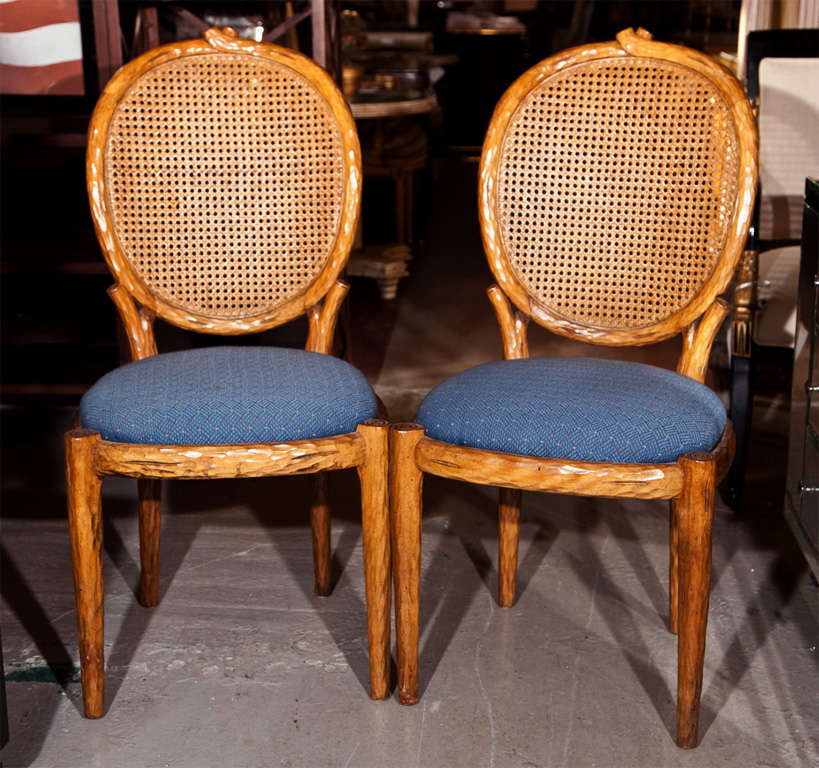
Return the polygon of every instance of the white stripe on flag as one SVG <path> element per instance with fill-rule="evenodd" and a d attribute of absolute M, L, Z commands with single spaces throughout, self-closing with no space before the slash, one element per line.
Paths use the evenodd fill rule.
<path fill-rule="evenodd" d="M 68 22 L 44 26 L 29 30 L 12 33 L 0 33 L 0 63 L 12 66 L 37 67 L 82 59 L 82 50 L 80 26 L 79 22 Z"/>

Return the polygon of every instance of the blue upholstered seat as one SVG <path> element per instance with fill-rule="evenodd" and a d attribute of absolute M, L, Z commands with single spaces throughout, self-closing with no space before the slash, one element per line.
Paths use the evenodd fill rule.
<path fill-rule="evenodd" d="M 83 426 L 98 431 L 104 440 L 150 444 L 216 444 L 291 441 L 324 437 L 352 432 L 360 422 L 377 416 L 377 400 L 365 377 L 351 365 L 332 356 L 295 349 L 260 347 L 217 347 L 162 354 L 122 366 L 102 377 L 84 396 L 79 410 Z"/>
<path fill-rule="evenodd" d="M 550 358 L 500 361 L 478 366 L 451 377 L 432 390 L 420 406 L 417 419 L 429 437 L 453 444 L 515 454 L 589 461 L 625 463 L 661 463 L 675 461 L 679 455 L 696 450 L 712 450 L 726 425 L 726 409 L 718 396 L 706 386 L 674 372 L 647 365 L 614 360 L 585 358 Z"/>

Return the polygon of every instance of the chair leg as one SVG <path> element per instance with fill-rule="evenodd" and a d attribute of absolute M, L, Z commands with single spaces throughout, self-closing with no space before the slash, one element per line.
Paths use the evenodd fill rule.
<path fill-rule="evenodd" d="M 140 578 L 140 603 L 146 607 L 155 607 L 159 601 L 159 563 L 160 541 L 161 499 L 161 481 L 157 479 L 139 479 L 138 483 L 139 501 L 139 528 L 141 571 Z"/>
<path fill-rule="evenodd" d="M 693 453 L 679 459 L 684 473 L 684 487 L 682 496 L 676 502 L 678 538 L 678 573 L 679 583 L 678 606 L 678 683 L 677 742 L 680 747 L 691 748 L 696 746 L 704 661 L 711 564 L 711 537 L 716 479 L 716 464 L 706 453 Z"/>
<path fill-rule="evenodd" d="M 511 607 L 515 599 L 516 575 L 519 535 L 519 526 L 522 492 L 516 489 L 499 488 L 499 555 L 498 570 L 499 582 L 498 602 L 501 607 Z"/>
<path fill-rule="evenodd" d="M 669 631 L 674 634 L 678 633 L 679 578 L 679 516 L 676 500 L 671 500 L 670 505 L 669 538 Z"/>
<path fill-rule="evenodd" d="M 371 698 L 384 700 L 389 694 L 390 650 L 390 543 L 388 495 L 388 450 L 389 426 L 388 421 L 373 419 L 359 425 L 357 432 L 365 439 L 366 460 L 358 469 L 361 487 L 362 509 L 362 530 L 371 689 Z"/>
<path fill-rule="evenodd" d="M 416 703 L 419 695 L 418 674 L 419 606 L 422 484 L 424 474 L 418 469 L 415 459 L 415 447 L 424 434 L 421 425 L 409 423 L 393 424 L 390 431 L 389 476 L 390 510 L 392 533 L 393 571 L 395 598 L 396 644 L 398 675 L 398 693 L 400 703 L 407 705 Z"/>
<path fill-rule="evenodd" d="M 330 511 L 326 499 L 326 476 L 324 472 L 319 472 L 314 477 L 313 501 L 310 509 L 312 537 L 314 572 L 314 590 L 316 595 L 322 597 L 328 596 L 331 591 L 331 572 Z"/>
<path fill-rule="evenodd" d="M 93 447 L 101 439 L 99 434 L 85 429 L 74 429 L 65 434 L 66 479 L 69 527 L 77 613 L 79 650 L 85 715 L 91 719 L 103 715 L 104 701 L 103 595 L 101 493 L 102 479 L 93 469 Z"/>

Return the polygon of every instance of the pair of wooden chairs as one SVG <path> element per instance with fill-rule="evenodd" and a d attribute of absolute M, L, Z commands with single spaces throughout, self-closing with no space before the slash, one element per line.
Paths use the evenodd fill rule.
<path fill-rule="evenodd" d="M 105 474 L 137 477 L 140 491 L 141 602 L 158 602 L 159 479 L 192 478 L 266 476 L 356 467 L 360 477 L 372 697 L 388 696 L 391 551 L 395 591 L 399 700 L 417 701 L 421 490 L 423 472 L 500 486 L 499 602 L 513 603 L 521 490 L 671 500 L 670 627 L 679 634 L 678 744 L 695 746 L 708 600 L 711 521 L 716 483 L 731 461 L 732 433 L 721 402 L 703 383 L 711 342 L 728 309 L 721 298 L 742 250 L 756 185 L 755 134 L 748 102 L 734 78 L 698 52 L 652 42 L 646 32 L 623 31 L 615 42 L 577 48 L 543 61 L 516 81 L 499 103 L 487 134 L 480 171 L 480 216 L 486 253 L 499 284 L 488 291 L 501 325 L 505 360 L 464 372 L 435 388 L 420 407 L 417 425 L 379 421 L 376 397 L 357 369 L 328 355 L 338 310 L 347 288 L 338 278 L 353 241 L 361 195 L 360 151 L 353 121 L 342 97 L 325 73 L 304 57 L 274 46 L 239 40 L 229 31 L 208 30 L 205 39 L 161 47 L 126 65 L 108 85 L 90 122 L 87 184 L 97 233 L 117 282 L 110 292 L 126 327 L 134 361 L 104 376 L 82 399 L 79 425 L 66 434 L 67 485 L 85 710 L 91 718 L 103 714 L 102 571 L 100 489 Z M 613 360 L 528 360 L 526 325 L 530 318 L 561 334 L 603 345 L 646 344 L 682 332 L 683 348 L 677 373 Z M 307 350 L 228 346 L 157 355 L 152 330 L 154 316 L 202 333 L 237 334 L 264 330 L 305 312 L 310 320 Z M 316 592 L 329 592 L 329 511 L 320 491 L 311 508 Z"/>

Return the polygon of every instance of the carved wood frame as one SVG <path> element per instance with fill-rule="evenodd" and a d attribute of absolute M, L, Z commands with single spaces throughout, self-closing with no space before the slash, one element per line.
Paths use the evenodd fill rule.
<path fill-rule="evenodd" d="M 504 94 L 496 107 L 484 142 L 479 172 L 479 216 L 484 248 L 492 271 L 502 290 L 519 310 L 553 332 L 569 337 L 605 345 L 638 345 L 662 340 L 680 332 L 700 317 L 725 289 L 732 277 L 744 247 L 756 193 L 757 161 L 757 134 L 752 111 L 747 98 L 736 78 L 711 58 L 684 47 L 652 41 L 647 31 L 627 29 L 618 34 L 616 42 L 580 46 L 557 54 L 537 64 L 518 78 Z M 706 77 L 717 87 L 734 115 L 737 134 L 739 179 L 736 201 L 723 251 L 710 277 L 688 304 L 667 318 L 644 327 L 633 329 L 601 328 L 578 323 L 562 316 L 531 297 L 515 275 L 503 247 L 497 211 L 497 174 L 507 127 L 524 98 L 547 78 L 574 65 L 600 59 L 626 56 L 666 59 L 690 69 Z"/>
<path fill-rule="evenodd" d="M 414 458 L 419 470 L 442 477 L 505 488 L 608 498 L 657 499 L 673 500 L 680 497 L 683 491 L 684 473 L 679 463 L 637 464 L 621 464 L 552 459 L 504 453 L 449 444 L 423 436 L 417 443 Z M 716 446 L 708 454 L 709 460 L 715 462 L 718 480 L 722 479 L 729 468 L 733 454 L 734 440 L 733 427 L 728 422 Z"/>
<path fill-rule="evenodd" d="M 343 97 L 325 71 L 304 56 L 278 46 L 238 39 L 232 29 L 206 31 L 205 39 L 170 44 L 147 52 L 118 71 L 104 91 L 91 118 L 86 166 L 89 198 L 96 231 L 106 260 L 117 281 L 108 291 L 124 324 L 133 361 L 158 354 L 152 325 L 157 316 L 183 328 L 215 334 L 239 334 L 266 330 L 306 312 L 308 319 L 307 351 L 330 354 L 339 311 L 349 286 L 339 277 L 353 243 L 361 201 L 361 155 L 355 124 Z M 106 130 L 118 100 L 134 79 L 150 68 L 182 56 L 215 55 L 220 52 L 241 53 L 278 62 L 300 73 L 316 86 L 338 120 L 344 157 L 343 200 L 336 240 L 324 269 L 304 292 L 271 311 L 258 316 L 227 320 L 185 312 L 153 295 L 128 264 L 115 237 L 106 197 L 104 169 Z M 148 607 L 157 604 L 159 596 L 159 560 L 160 478 L 231 478 L 302 474 L 312 474 L 318 479 L 311 509 L 316 593 L 326 596 L 330 591 L 330 513 L 324 497 L 323 471 L 356 467 L 361 486 L 362 527 L 371 690 L 371 698 L 382 699 L 389 694 L 390 632 L 390 556 L 387 494 L 388 422 L 376 418 L 359 424 L 355 432 L 314 440 L 262 444 L 190 445 L 145 445 L 104 441 L 98 433 L 75 424 L 65 435 L 66 479 L 85 716 L 100 717 L 104 712 L 103 687 L 104 674 L 101 488 L 104 476 L 121 475 L 139 479 L 140 601 Z"/>
<path fill-rule="evenodd" d="M 280 46 L 241 39 L 231 29 L 205 31 L 205 39 L 173 43 L 149 51 L 125 65 L 114 75 L 97 103 L 89 125 L 86 165 L 87 187 L 95 229 L 105 258 L 123 293 L 114 298 L 125 322 L 134 325 L 137 308 L 122 310 L 128 300 L 136 300 L 144 311 L 184 328 L 217 334 L 233 335 L 266 330 L 312 310 L 332 287 L 346 263 L 354 239 L 360 207 L 362 178 L 361 152 L 354 120 L 343 96 L 326 72 L 305 56 Z M 116 238 L 107 197 L 104 162 L 108 127 L 118 103 L 134 81 L 149 69 L 182 57 L 218 55 L 220 53 L 237 53 L 264 59 L 292 69 L 312 83 L 330 108 L 338 126 L 343 155 L 343 198 L 336 239 L 324 268 L 304 292 L 269 311 L 255 316 L 226 319 L 184 310 L 155 295 L 138 276 L 124 255 Z M 129 339 L 144 337 L 150 322 L 143 316 L 142 329 L 129 330 Z M 142 350 L 150 348 L 150 343 L 142 343 Z"/>
<path fill-rule="evenodd" d="M 729 283 L 744 246 L 756 191 L 756 133 L 750 105 L 735 78 L 710 59 L 686 48 L 652 42 L 647 32 L 628 30 L 619 33 L 616 43 L 591 44 L 560 53 L 533 67 L 513 84 L 496 107 L 484 145 L 479 174 L 479 216 L 486 255 L 499 285 L 490 286 L 488 293 L 500 326 L 505 359 L 528 359 L 527 327 L 531 318 L 560 335 L 605 345 L 641 345 L 682 333 L 684 338 L 677 372 L 703 383 L 713 340 L 731 307 L 719 295 Z M 496 213 L 496 175 L 505 128 L 525 94 L 550 74 L 573 63 L 598 58 L 627 55 L 664 57 L 700 72 L 719 85 L 737 120 L 740 182 L 728 240 L 713 273 L 691 302 L 663 321 L 631 331 L 595 328 L 572 323 L 532 301 L 513 273 L 503 251 Z M 678 635 L 677 744 L 685 748 L 696 747 L 710 582 L 711 530 L 716 484 L 726 475 L 734 454 L 734 430 L 729 420 L 716 446 L 709 452 L 691 452 L 667 464 L 629 464 L 577 461 L 523 456 L 453 445 L 426 437 L 421 424 L 393 424 L 390 433 L 390 495 L 399 701 L 407 705 L 418 701 L 418 651 L 422 485 L 424 473 L 500 487 L 499 519 L 498 602 L 503 607 L 514 603 L 521 491 L 532 490 L 587 496 L 670 500 L 669 571 L 669 630 Z"/>

